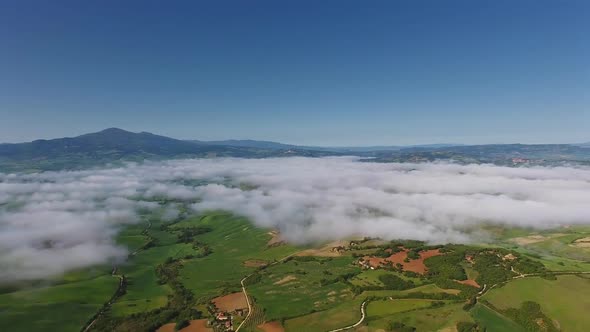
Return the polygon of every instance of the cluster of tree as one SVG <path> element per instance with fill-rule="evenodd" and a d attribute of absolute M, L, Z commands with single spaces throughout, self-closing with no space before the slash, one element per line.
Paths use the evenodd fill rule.
<path fill-rule="evenodd" d="M 410 261 L 411 260 L 419 259 L 420 257 L 419 251 L 415 250 L 417 249 L 412 249 L 407 252 L 407 257 Z"/>
<path fill-rule="evenodd" d="M 460 251 L 454 251 L 443 254 L 445 255 L 434 256 L 426 259 L 424 263 L 428 269 L 427 275 L 431 278 L 438 279 L 463 280 L 468 279 L 465 271 L 461 265 L 464 259 L 464 253 Z"/>
<path fill-rule="evenodd" d="M 407 249 L 412 249 L 425 247 L 425 243 L 423 241 L 413 240 L 403 240 L 397 239 L 399 240 L 392 240 L 390 244 L 396 247 L 403 247 Z"/>
<path fill-rule="evenodd" d="M 481 330 L 478 324 L 473 322 L 466 322 L 462 321 L 464 322 L 458 322 L 456 325 L 456 327 L 458 332 L 477 332 Z"/>
<path fill-rule="evenodd" d="M 440 293 L 435 293 L 415 292 L 411 292 L 399 298 L 425 299 L 444 300 L 458 300 L 461 298 L 457 295 L 442 292 Z"/>
<path fill-rule="evenodd" d="M 514 274 L 510 269 L 510 264 L 506 262 L 502 259 L 502 253 L 493 251 L 482 251 L 477 254 L 473 268 L 478 271 L 479 275 L 477 279 L 478 284 L 482 285 L 486 284 L 489 286 L 503 282 L 511 278 Z"/>
<path fill-rule="evenodd" d="M 386 246 L 388 247 L 381 247 L 376 251 L 372 254 L 372 255 L 376 257 L 385 258 L 390 257 L 393 253 L 401 251 L 401 249 L 397 247 L 393 247 L 393 248 Z"/>
<path fill-rule="evenodd" d="M 179 275 L 179 271 L 181 264 L 176 258 L 168 257 L 164 263 L 158 265 L 155 270 L 158 277 L 158 284 L 166 284 L 170 282 L 174 282 Z"/>
<path fill-rule="evenodd" d="M 537 331 L 556 332 L 560 330 L 554 325 L 552 320 L 542 312 L 539 304 L 532 301 L 524 301 L 520 308 L 510 308 L 503 311 L 504 314 L 512 320 L 522 326 L 528 331 Z"/>
<path fill-rule="evenodd" d="M 407 277 L 414 278 L 423 278 L 423 276 L 415 272 L 411 271 L 403 271 L 403 275 Z"/>
<path fill-rule="evenodd" d="M 402 290 L 411 289 L 417 286 L 410 280 L 406 280 L 394 275 L 390 274 L 387 274 L 379 276 L 379 280 L 383 283 L 383 286 L 373 285 L 366 285 L 362 286 L 348 283 L 353 293 L 357 295 L 362 293 L 363 291 L 386 290 Z"/>
<path fill-rule="evenodd" d="M 467 303 L 464 304 L 463 309 L 465 311 L 470 311 L 477 303 L 477 298 L 476 296 L 472 296 L 467 302 Z"/>
<path fill-rule="evenodd" d="M 332 258 L 328 257 L 323 257 L 325 258 L 314 256 L 291 256 L 283 260 L 283 263 L 286 263 L 290 261 L 301 262 L 318 262 L 321 264 L 323 264 L 332 260 Z"/>
<path fill-rule="evenodd" d="M 174 292 L 168 297 L 168 302 L 165 307 L 146 312 L 137 313 L 124 317 L 115 317 L 107 313 L 93 324 L 92 330 L 97 331 L 115 331 L 119 332 L 128 331 L 154 331 L 163 325 L 171 322 L 175 322 L 183 324 L 193 319 L 198 319 L 203 314 L 194 308 L 195 302 L 192 292 L 185 288 L 178 279 L 179 270 L 182 266 L 180 261 L 172 258 L 168 258 L 165 263 L 158 265 L 156 272 L 160 283 L 167 283 Z"/>
<path fill-rule="evenodd" d="M 383 283 L 385 289 L 392 290 L 402 290 L 414 288 L 416 284 L 410 280 L 406 280 L 395 275 L 391 274 L 384 274 L 380 275 L 378 279 Z"/>
<path fill-rule="evenodd" d="M 543 273 L 547 271 L 547 270 L 543 264 L 537 261 L 530 259 L 526 257 L 521 256 L 514 261 L 512 265 L 517 272 L 525 274 L 536 273 Z"/>
<path fill-rule="evenodd" d="M 430 304 L 430 308 L 439 308 L 445 305 L 446 303 L 442 301 L 434 301 Z"/>
<path fill-rule="evenodd" d="M 360 273 L 360 271 L 353 271 L 355 272 L 351 272 L 337 276 L 336 278 L 332 278 L 328 279 L 327 278 L 323 278 L 319 281 L 320 285 L 320 286 L 324 286 L 335 283 L 339 282 L 348 283 L 349 280 Z"/>
<path fill-rule="evenodd" d="M 198 253 L 194 254 L 191 254 L 186 257 L 187 259 L 194 258 L 200 258 L 205 257 L 209 255 L 213 252 L 211 248 L 208 244 L 203 243 L 199 241 L 194 241 L 193 244 L 192 248 Z"/>
<path fill-rule="evenodd" d="M 178 243 L 190 243 L 194 241 L 196 236 L 212 231 L 213 230 L 209 227 L 205 226 L 196 226 L 194 227 L 180 228 L 180 232 L 177 236 L 178 240 Z"/>
<path fill-rule="evenodd" d="M 477 288 L 459 283 L 453 280 L 442 278 L 436 278 L 432 280 L 438 287 L 445 289 L 455 289 L 460 290 L 459 297 L 463 299 L 467 299 L 472 297 L 476 295 L 479 290 Z"/>
<path fill-rule="evenodd" d="M 178 331 L 184 328 L 189 326 L 190 325 L 190 321 L 186 319 L 179 319 L 176 323 L 175 327 L 175 331 Z"/>
<path fill-rule="evenodd" d="M 244 280 L 244 285 L 248 286 L 253 285 L 259 283 L 262 279 L 262 274 L 255 272 L 257 273 L 254 273 Z"/>

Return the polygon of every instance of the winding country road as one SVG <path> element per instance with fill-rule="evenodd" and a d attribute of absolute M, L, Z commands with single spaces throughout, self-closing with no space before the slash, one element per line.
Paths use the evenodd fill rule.
<path fill-rule="evenodd" d="M 329 332 L 338 332 L 354 328 L 360 325 L 364 320 L 366 316 L 366 309 L 367 299 L 361 305 L 360 312 L 361 310 L 361 316 L 360 320 L 356 323 L 352 325 L 328 331 Z M 590 271 L 556 271 L 551 274 L 558 275 L 567 275 L 586 274 L 590 274 Z M 523 274 L 513 270 L 514 273 L 520 274 L 504 282 L 505 283 L 516 279 L 530 277 L 535 277 L 543 274 L 537 273 L 527 274 Z M 478 293 L 477 297 L 478 299 L 484 295 L 493 288 L 499 284 L 496 284 L 488 288 L 485 287 L 488 285 L 484 285 L 483 289 Z"/>
<path fill-rule="evenodd" d="M 538 277 L 544 274 L 549 274 L 557 276 L 558 275 L 571 275 L 590 274 L 590 271 L 550 271 L 547 273 L 537 273 L 523 274 L 515 270 L 511 266 L 511 271 L 518 274 L 518 275 L 511 278 L 505 281 L 495 284 L 490 287 L 486 289 L 485 284 L 483 289 L 477 294 L 476 298 L 479 299 L 492 289 L 501 284 L 504 284 L 517 279 L 532 277 Z"/>
<path fill-rule="evenodd" d="M 341 328 L 336 329 L 328 331 L 329 332 L 336 332 L 343 331 L 349 329 L 354 328 L 360 325 L 364 320 L 366 316 L 366 305 L 368 301 L 369 300 L 365 300 L 361 305 L 360 308 L 361 316 L 360 320 L 356 323 L 352 325 Z"/>
<path fill-rule="evenodd" d="M 242 286 L 242 290 L 247 301 L 248 309 L 248 314 L 246 317 L 237 328 L 236 331 L 237 332 L 240 330 L 240 329 L 249 318 L 251 315 L 253 310 L 248 296 L 246 290 L 244 282 L 250 275 L 249 275 L 245 277 L 240 281 L 240 282 Z"/>
<path fill-rule="evenodd" d="M 248 296 L 246 288 L 244 283 L 246 279 L 253 275 L 253 273 L 252 273 L 243 278 L 240 282 L 242 287 L 242 290 L 247 301 L 248 307 L 248 313 L 246 317 L 242 322 L 237 328 L 234 332 L 238 332 L 247 321 L 250 317 L 253 311 L 252 308 L 251 303 Z M 276 261 L 268 265 L 267 267 L 270 266 L 283 262 L 289 258 L 295 255 L 300 252 L 295 252 Z"/>

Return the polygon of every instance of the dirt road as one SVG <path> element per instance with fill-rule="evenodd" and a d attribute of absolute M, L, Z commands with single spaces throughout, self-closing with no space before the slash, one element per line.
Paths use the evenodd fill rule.
<path fill-rule="evenodd" d="M 366 308 L 367 300 L 366 300 L 361 304 L 360 308 L 361 316 L 360 320 L 356 323 L 352 325 L 341 328 L 336 329 L 328 331 L 329 332 L 336 332 L 343 331 L 349 329 L 354 328 L 360 325 L 364 320 L 366 316 Z"/>

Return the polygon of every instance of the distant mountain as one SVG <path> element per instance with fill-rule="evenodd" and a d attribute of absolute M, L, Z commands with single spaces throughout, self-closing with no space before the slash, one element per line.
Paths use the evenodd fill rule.
<path fill-rule="evenodd" d="M 88 167 L 123 161 L 141 161 L 147 159 L 160 159 L 186 157 L 217 157 L 222 156 L 251 158 L 290 155 L 315 156 L 327 155 L 329 153 L 304 150 L 294 150 L 281 152 L 274 149 L 243 146 L 232 146 L 212 144 L 200 144 L 189 141 L 180 140 L 145 132 L 135 133 L 116 128 L 110 128 L 102 131 L 69 138 L 62 138 L 47 140 L 38 140 L 26 143 L 10 144 L 0 144 L 0 169 L 5 171 L 75 169 Z"/>
<path fill-rule="evenodd" d="M 189 140 L 189 142 L 201 145 L 210 145 L 227 146 L 240 147 L 257 148 L 264 149 L 281 150 L 296 149 L 301 148 L 297 146 L 269 141 L 247 140 L 235 140 L 231 140 L 211 141 Z"/>
<path fill-rule="evenodd" d="M 66 154 L 87 153 L 106 153 L 121 154 L 142 152 L 148 154 L 167 154 L 192 153 L 196 151 L 195 145 L 187 142 L 145 132 L 137 133 L 130 132 L 116 128 L 111 128 L 95 133 L 87 134 L 70 138 L 62 138 L 47 140 L 37 140 L 29 143 L 11 144 L 4 144 L 0 145 L 0 154 L 2 157 L 23 158 L 46 158 L 58 156 Z"/>
<path fill-rule="evenodd" d="M 572 145 L 585 148 L 590 148 L 590 142 L 585 142 L 587 143 L 572 144 Z"/>
<path fill-rule="evenodd" d="M 590 164 L 590 149 L 572 145 L 564 144 L 491 144 L 489 145 L 475 145 L 455 146 L 435 148 L 415 147 L 404 148 L 398 151 L 392 152 L 380 152 L 373 155 L 373 161 L 382 162 L 419 162 L 441 160 L 450 160 L 463 163 L 488 163 L 502 165 L 557 165 L 565 163 L 573 163 Z"/>
<path fill-rule="evenodd" d="M 461 146 L 461 144 L 431 144 L 423 145 L 401 146 L 367 146 L 335 147 L 313 146 L 307 146 L 286 144 L 270 141 L 248 140 L 230 140 L 210 141 L 190 140 L 189 142 L 202 145 L 215 145 L 239 147 L 259 148 L 263 149 L 284 150 L 296 149 L 299 150 L 327 151 L 337 153 L 357 153 L 383 151 L 396 151 L 405 148 L 439 148 L 446 147 Z"/>
<path fill-rule="evenodd" d="M 0 158 L 10 158 L 18 160 L 25 159 L 42 159 L 80 155 L 95 156 L 106 156 L 121 157 L 133 155 L 175 156 L 185 154 L 189 155 L 213 152 L 230 152 L 240 150 L 233 147 L 207 146 L 200 146 L 188 142 L 146 132 L 135 133 L 116 128 L 111 128 L 96 133 L 92 133 L 70 138 L 62 138 L 47 140 L 37 140 L 29 143 L 9 144 L 0 144 Z"/>
<path fill-rule="evenodd" d="M 146 132 L 135 133 L 116 128 L 112 128 L 97 132 L 74 137 L 45 140 L 14 144 L 0 144 L 0 172 L 19 172 L 49 170 L 79 169 L 129 161 L 157 160 L 174 158 L 211 157 L 228 157 L 257 158 L 291 156 L 308 156 L 313 157 L 339 155 L 354 155 L 362 157 L 371 157 L 365 161 L 382 162 L 419 162 L 441 160 L 450 160 L 463 163 L 490 163 L 504 165 L 552 165 L 571 162 L 575 163 L 590 164 L 590 144 L 569 145 L 565 144 L 545 144 L 535 145 L 513 144 L 477 145 L 439 144 L 408 146 L 333 147 L 299 146 L 275 142 L 250 140 L 194 141 L 179 140 Z"/>

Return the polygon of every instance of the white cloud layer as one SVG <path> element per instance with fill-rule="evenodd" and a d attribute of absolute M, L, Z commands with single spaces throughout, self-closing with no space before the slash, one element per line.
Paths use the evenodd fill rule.
<path fill-rule="evenodd" d="M 137 208 L 154 208 L 156 204 L 141 199 L 164 197 L 198 202 L 192 205 L 195 210 L 224 209 L 246 216 L 258 225 L 280 229 L 287 240 L 301 242 L 335 239 L 353 235 L 376 236 L 388 239 L 407 238 L 436 242 L 464 242 L 470 239 L 468 229 L 482 223 L 523 226 L 543 228 L 569 224 L 590 224 L 590 168 L 512 168 L 486 165 L 366 163 L 353 158 L 282 158 L 277 159 L 196 159 L 134 164 L 119 168 L 69 172 L 51 172 L 32 174 L 0 174 L 0 282 L 48 277 L 72 269 L 123 259 L 127 256 L 126 250 L 114 244 L 113 238 L 121 225 L 138 221 Z M 163 218 L 174 219 L 179 212 L 172 205 L 163 212 Z M 199 181 L 210 184 L 196 185 Z"/>

